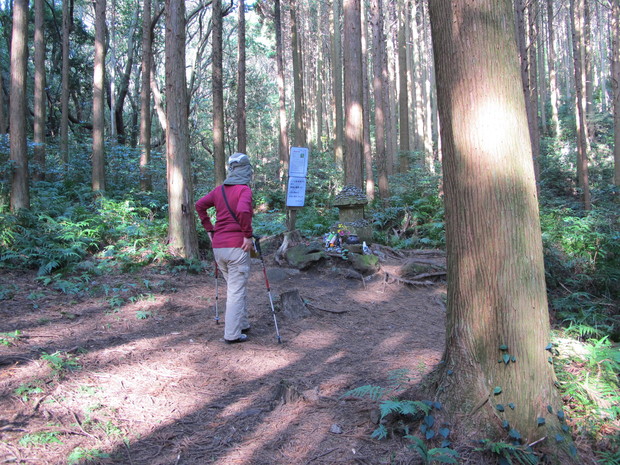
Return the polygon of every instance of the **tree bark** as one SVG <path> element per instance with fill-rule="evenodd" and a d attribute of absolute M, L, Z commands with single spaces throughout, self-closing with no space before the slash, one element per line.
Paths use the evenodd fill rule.
<path fill-rule="evenodd" d="M 345 133 L 345 154 L 344 175 L 345 185 L 353 185 L 363 190 L 362 162 L 363 150 L 363 114 L 361 32 L 361 19 L 360 0 L 345 0 L 343 4 L 344 18 L 344 45 L 343 49 L 344 73 Z"/>
<path fill-rule="evenodd" d="M 438 397 L 444 401 L 446 411 L 455 419 L 460 418 L 459 432 L 480 434 L 481 424 L 486 428 L 484 437 L 503 438 L 506 434 L 501 425 L 505 419 L 526 445 L 545 436 L 549 438 L 562 434 L 557 416 L 547 413 L 548 404 L 556 412 L 563 406 L 554 385 L 554 373 L 546 351 L 550 331 L 538 206 L 530 145 L 522 142 L 530 137 L 521 81 L 514 29 L 506 26 L 514 24 L 514 13 L 510 0 L 433 0 L 430 5 L 443 155 L 448 275 L 448 296 L 446 350 L 439 374 Z M 494 405 L 513 403 L 516 407 L 501 413 Z M 564 443 L 547 440 L 550 450 L 571 442 L 569 437 Z M 544 430 L 537 423 L 537 417 L 545 418 Z M 574 462 L 568 457 L 562 463 Z"/>
<path fill-rule="evenodd" d="M 61 95 L 61 110 L 60 133 L 60 151 L 61 159 L 65 168 L 68 163 L 68 133 L 69 111 L 69 40 L 71 19 L 69 5 L 70 0 L 62 0 L 62 71 L 61 84 L 62 88 Z"/>
<path fill-rule="evenodd" d="M 281 5 L 280 0 L 275 0 L 274 7 L 274 22 L 276 45 L 276 54 L 277 76 L 279 103 L 278 111 L 279 131 L 279 173 L 278 177 L 284 186 L 286 173 L 288 172 L 288 154 L 289 148 L 286 111 L 286 96 L 284 72 L 283 51 L 281 15 Z"/>
<path fill-rule="evenodd" d="M 585 91 L 586 87 L 586 78 L 583 59 L 584 51 L 584 47 L 582 33 L 583 29 L 584 5 L 584 0 L 570 0 L 570 12 L 573 40 L 573 57 L 575 78 L 576 120 L 577 143 L 578 153 L 577 164 L 578 184 L 582 191 L 582 199 L 585 210 L 591 210 L 591 200 L 589 186 L 588 163 L 588 138 L 586 120 L 586 108 L 587 108 Z"/>
<path fill-rule="evenodd" d="M 554 10 L 553 5 L 553 0 L 547 0 L 547 15 L 548 37 L 548 59 L 549 81 L 550 93 L 551 115 L 551 125 L 553 129 L 553 135 L 557 138 L 559 138 L 561 133 L 560 130 L 558 106 L 559 94 L 557 80 L 555 61 L 556 61 L 555 44 Z"/>
<path fill-rule="evenodd" d="M 246 153 L 247 149 L 246 109 L 245 97 L 246 91 L 246 42 L 245 19 L 245 5 L 244 0 L 239 0 L 238 11 L 238 61 L 237 84 L 237 104 L 236 109 L 237 131 L 237 152 Z"/>
<path fill-rule="evenodd" d="M 95 3 L 95 50 L 94 65 L 93 88 L 93 131 L 92 154 L 92 190 L 95 192 L 105 192 L 105 160 L 104 137 L 104 87 L 105 65 L 106 9 L 106 0 L 97 0 Z"/>
<path fill-rule="evenodd" d="M 114 101 L 113 93 L 112 96 L 114 103 L 114 112 L 112 113 L 114 117 L 114 125 L 117 136 L 112 139 L 124 145 L 127 140 L 127 133 L 124 121 L 124 104 L 128 94 L 136 51 L 135 39 L 136 33 L 133 31 L 138 27 L 139 11 L 137 8 L 133 13 L 132 21 L 129 27 L 129 38 L 127 44 L 127 50 L 125 66 L 119 82 L 117 94 Z"/>
<path fill-rule="evenodd" d="M 371 203 L 375 197 L 375 186 L 372 159 L 372 148 L 370 138 L 370 120 L 369 116 L 370 112 L 369 91 L 368 66 L 368 30 L 367 32 L 368 16 L 364 1 L 360 2 L 361 10 L 361 52 L 362 74 L 362 90 L 363 112 L 363 151 L 365 182 L 365 187 L 364 192 Z"/>
<path fill-rule="evenodd" d="M 615 186 L 620 186 L 620 0 L 612 0 L 612 33 L 613 49 L 612 71 L 613 103 L 614 125 L 614 182 Z"/>
<path fill-rule="evenodd" d="M 185 4 L 184 0 L 166 0 L 165 66 L 166 70 L 166 107 L 167 129 L 166 147 L 168 196 L 169 206 L 169 219 L 168 240 L 171 252 L 176 255 L 189 259 L 198 258 L 198 247 L 190 160 L 189 139 L 185 49 L 186 41 Z M 219 7 L 214 14 L 221 17 Z"/>
<path fill-rule="evenodd" d="M 212 3 L 212 18 L 213 27 L 212 48 L 212 79 L 213 101 L 213 136 L 215 168 L 215 184 L 219 185 L 223 183 L 226 177 L 226 166 L 224 140 L 224 107 L 223 84 L 223 31 L 222 0 L 214 0 Z"/>
<path fill-rule="evenodd" d="M 13 16 L 10 63 L 11 80 L 10 93 L 10 159 L 13 164 L 12 179 L 10 195 L 10 208 L 12 212 L 17 212 L 21 209 L 30 209 L 28 164 L 26 129 L 26 84 L 28 49 L 28 0 L 15 0 L 13 4 Z"/>
<path fill-rule="evenodd" d="M 4 85 L 2 75 L 0 72 L 0 134 L 5 135 L 7 132 L 7 120 L 5 108 L 5 102 Z"/>
<path fill-rule="evenodd" d="M 304 86 L 302 64 L 302 52 L 298 32 L 296 4 L 295 0 L 290 0 L 291 37 L 292 45 L 293 76 L 294 92 L 294 122 L 295 126 L 294 141 L 295 146 L 302 147 L 307 147 L 307 140 L 305 123 L 304 118 Z"/>
<path fill-rule="evenodd" d="M 383 68 L 385 49 L 385 42 L 383 30 L 383 7 L 382 0 L 371 0 L 371 16 L 373 59 L 373 92 L 375 103 L 375 140 L 376 152 L 375 156 L 378 175 L 379 196 L 385 202 L 389 197 L 389 192 L 386 151 L 385 144 L 385 113 L 384 90 L 383 86 L 386 81 L 383 72 Z"/>
<path fill-rule="evenodd" d="M 335 109 L 334 115 L 335 120 L 334 125 L 335 130 L 334 151 L 334 156 L 337 167 L 342 169 L 344 165 L 344 131 L 343 124 L 344 120 L 343 109 L 343 88 L 342 39 L 340 28 L 341 21 L 340 17 L 341 13 L 340 5 L 342 0 L 332 0 L 333 5 L 332 18 L 332 62 L 334 103 Z"/>
<path fill-rule="evenodd" d="M 407 53 L 406 40 L 407 36 L 406 31 L 407 26 L 406 21 L 405 5 L 408 0 L 398 0 L 399 12 L 398 51 L 399 89 L 399 97 L 398 97 L 399 111 L 399 173 L 406 173 L 409 169 L 409 165 L 408 160 L 410 148 L 409 143 L 409 111 L 407 81 Z"/>
<path fill-rule="evenodd" d="M 141 66 L 142 72 L 140 100 L 140 148 L 141 152 L 139 164 L 140 176 L 140 187 L 142 191 L 150 191 L 152 188 L 152 179 L 149 168 L 151 148 L 151 95 L 150 86 L 152 63 L 152 41 L 151 18 L 151 0 L 144 0 L 143 5 L 142 28 L 142 57 Z"/>
<path fill-rule="evenodd" d="M 526 22 L 526 14 L 531 17 L 532 11 L 527 10 L 524 0 L 515 0 L 514 4 L 515 14 L 516 34 L 520 59 L 522 87 L 525 98 L 526 109 L 528 120 L 529 134 L 529 138 L 535 171 L 537 184 L 539 180 L 536 167 L 538 163 L 538 131 L 537 108 L 534 103 L 535 87 L 535 82 L 533 79 L 535 72 L 532 67 L 535 63 L 530 58 L 536 55 L 531 53 L 533 47 L 532 42 L 528 43 L 528 38 L 531 42 L 532 35 L 527 33 Z"/>
<path fill-rule="evenodd" d="M 36 165 L 34 173 L 35 179 L 40 180 L 45 179 L 46 163 L 46 140 L 45 136 L 46 118 L 46 102 L 45 83 L 46 79 L 45 70 L 45 48 L 44 25 L 44 7 L 43 0 L 35 0 L 35 19 L 34 42 L 34 60 L 35 68 L 34 91 L 34 158 Z"/>
<path fill-rule="evenodd" d="M 537 22 L 538 8 L 536 2 L 529 2 L 527 7 L 528 25 L 528 74 L 529 84 L 528 88 L 529 94 L 529 119 L 528 117 L 530 137 L 532 148 L 532 156 L 537 186 L 540 184 L 540 164 L 539 160 L 540 154 L 540 138 L 538 110 L 539 106 L 538 94 L 539 90 L 538 85 L 538 69 L 537 62 L 538 34 Z"/>

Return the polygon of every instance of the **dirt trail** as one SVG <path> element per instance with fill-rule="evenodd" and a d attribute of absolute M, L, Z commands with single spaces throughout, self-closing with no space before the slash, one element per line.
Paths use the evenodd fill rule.
<path fill-rule="evenodd" d="M 0 334 L 19 329 L 23 335 L 11 346 L 0 345 L 0 458 L 11 463 L 66 464 L 69 458 L 110 455 L 91 462 L 138 465 L 205 464 L 418 464 L 416 456 L 399 437 L 377 442 L 369 436 L 376 426 L 371 422 L 371 402 L 340 399 L 348 389 L 369 384 L 385 386 L 391 370 L 408 368 L 414 385 L 440 361 L 444 342 L 445 312 L 442 302 L 444 284 L 416 287 L 386 281 L 381 273 L 366 281 L 344 278 L 337 261 L 332 260 L 312 270 L 298 273 L 277 268 L 267 260 L 274 301 L 286 290 L 298 289 L 312 315 L 296 320 L 277 318 L 283 343 L 278 345 L 260 262 L 253 259 L 249 296 L 251 329 L 249 342 L 231 345 L 222 343 L 223 324 L 215 325 L 213 308 L 215 293 L 214 276 L 185 274 L 163 275 L 152 269 L 136 275 L 101 278 L 90 283 L 111 290 L 108 297 L 89 298 L 56 293 L 36 283 L 32 274 L 4 273 L 0 278 L 2 289 L 13 289 L 0 303 Z M 59 352 L 65 357 L 56 373 L 52 370 L 49 355 Z M 223 318 L 225 285 L 221 282 L 219 307 Z M 115 295 L 123 296 L 123 302 L 111 300 Z M 42 438 L 60 441 L 42 444 Z"/>

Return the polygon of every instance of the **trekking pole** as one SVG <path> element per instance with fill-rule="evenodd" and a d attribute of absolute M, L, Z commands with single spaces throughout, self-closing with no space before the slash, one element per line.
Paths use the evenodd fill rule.
<path fill-rule="evenodd" d="M 218 273 L 219 269 L 217 263 L 214 258 L 215 274 L 215 290 L 216 288 L 215 297 L 215 321 L 219 326 L 219 315 L 218 306 L 219 292 L 219 288 L 218 284 L 219 282 L 218 277 Z"/>
<path fill-rule="evenodd" d="M 253 236 L 255 249 L 261 261 L 267 289 L 267 291 L 271 307 L 278 343 L 282 343 L 278 327 L 273 301 L 267 276 L 265 263 L 260 246 L 260 236 Z"/>

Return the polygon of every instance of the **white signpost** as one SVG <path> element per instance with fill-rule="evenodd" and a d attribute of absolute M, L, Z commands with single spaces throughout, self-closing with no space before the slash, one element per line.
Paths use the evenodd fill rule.
<path fill-rule="evenodd" d="M 302 147 L 291 147 L 289 161 L 289 176 L 287 192 L 287 202 L 285 206 L 295 208 L 303 207 L 305 202 L 306 179 L 308 168 L 308 164 L 309 152 L 308 148 Z"/>

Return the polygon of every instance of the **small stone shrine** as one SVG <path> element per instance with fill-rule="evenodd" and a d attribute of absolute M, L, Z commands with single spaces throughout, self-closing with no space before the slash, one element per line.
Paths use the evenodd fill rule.
<path fill-rule="evenodd" d="M 364 206 L 368 204 L 368 199 L 361 189 L 353 185 L 347 185 L 336 196 L 334 200 L 333 205 L 339 209 L 339 224 L 335 226 L 340 230 L 344 227 L 347 231 L 349 236 L 357 236 L 360 244 L 364 241 L 370 241 L 372 237 L 371 223 L 364 218 Z"/>

